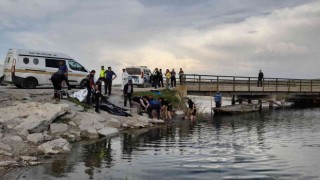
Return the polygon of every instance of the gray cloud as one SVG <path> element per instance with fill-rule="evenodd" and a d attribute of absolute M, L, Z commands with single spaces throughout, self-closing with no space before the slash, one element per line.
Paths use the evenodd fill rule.
<path fill-rule="evenodd" d="M 9 40 L 9 45 L 18 45 L 24 48 L 58 51 L 64 52 L 72 56 L 91 69 L 98 69 L 100 65 L 113 66 L 118 73 L 123 66 L 132 65 L 147 65 L 152 69 L 156 67 L 167 69 L 184 67 L 186 72 L 195 73 L 235 75 L 249 75 L 256 76 L 257 70 L 263 69 L 266 76 L 305 77 L 317 77 L 317 69 L 312 64 L 318 64 L 319 30 L 320 5 L 319 1 L 285 0 L 281 1 L 271 0 L 266 1 L 232 0 L 173 1 L 129 1 L 125 0 L 113 1 L 81 1 L 75 0 L 66 2 L 62 1 L 34 1 L 30 5 L 24 1 L 3 1 L 0 5 L 0 38 Z M 22 11 L 15 14 L 10 10 L 17 6 L 21 7 L 26 6 L 27 11 Z"/>

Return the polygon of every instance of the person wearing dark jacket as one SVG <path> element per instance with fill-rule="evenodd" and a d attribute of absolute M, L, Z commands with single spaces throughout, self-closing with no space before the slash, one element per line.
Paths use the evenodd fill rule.
<path fill-rule="evenodd" d="M 106 83 L 107 89 L 105 90 L 108 90 L 108 96 L 112 95 L 111 94 L 112 86 L 112 81 L 118 76 L 114 73 L 115 72 L 111 70 L 111 67 L 108 67 L 108 70 L 105 72 L 106 76 Z M 107 94 L 107 92 L 104 93 Z"/>
<path fill-rule="evenodd" d="M 152 83 L 153 87 L 155 87 L 156 90 L 158 85 L 159 87 L 159 82 L 160 74 L 157 67 L 156 69 L 155 67 L 154 73 L 153 71 L 153 76 L 152 81 L 153 79 L 153 85 Z"/>
<path fill-rule="evenodd" d="M 258 87 L 261 86 L 262 88 L 262 84 L 264 76 L 264 75 L 262 71 L 263 70 L 260 70 L 258 76 Z"/>
<path fill-rule="evenodd" d="M 95 70 L 92 70 L 89 75 L 88 75 L 86 79 L 85 86 L 87 90 L 86 104 L 92 105 L 91 104 L 91 100 L 92 90 L 94 90 L 94 80 Z"/>
<path fill-rule="evenodd" d="M 54 98 L 60 98 L 58 94 L 58 91 L 60 91 L 62 87 L 61 85 L 62 81 L 66 80 L 65 79 L 65 78 L 64 74 L 60 71 L 58 71 L 52 74 L 54 75 L 51 76 L 51 80 L 53 84 L 54 88 Z"/>
<path fill-rule="evenodd" d="M 94 97 L 95 99 L 95 111 L 96 113 L 100 113 L 100 104 L 102 96 L 102 93 L 100 91 L 101 87 L 100 82 L 96 84 L 95 87 Z"/>
<path fill-rule="evenodd" d="M 130 108 L 132 105 L 132 102 L 131 104 L 133 89 L 132 80 L 129 80 L 127 84 L 125 85 L 123 90 L 124 96 L 124 105 L 126 108 L 127 104 L 128 99 L 129 101 Z"/>

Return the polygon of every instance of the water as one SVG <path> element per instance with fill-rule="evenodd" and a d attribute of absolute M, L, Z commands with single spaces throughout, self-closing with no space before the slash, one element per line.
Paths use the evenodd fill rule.
<path fill-rule="evenodd" d="M 191 124 L 183 120 L 175 120 L 171 126 L 163 126 L 151 129 L 123 133 L 113 138 L 101 140 L 97 142 L 75 146 L 70 154 L 62 155 L 43 165 L 21 169 L 14 174 L 20 179 L 127 179 L 131 180 L 142 179 L 243 179 L 320 179 L 320 108 L 311 109 L 292 109 L 266 110 L 261 113 L 254 113 L 232 116 L 217 116 L 212 119 L 198 119 L 197 123 Z"/>

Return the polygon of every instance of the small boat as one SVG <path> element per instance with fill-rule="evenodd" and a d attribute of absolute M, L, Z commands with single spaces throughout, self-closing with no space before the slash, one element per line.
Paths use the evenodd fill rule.
<path fill-rule="evenodd" d="M 217 108 L 212 108 L 215 114 L 243 114 L 243 113 L 259 111 L 259 104 L 235 104 L 237 105 L 232 105 L 224 106 Z"/>

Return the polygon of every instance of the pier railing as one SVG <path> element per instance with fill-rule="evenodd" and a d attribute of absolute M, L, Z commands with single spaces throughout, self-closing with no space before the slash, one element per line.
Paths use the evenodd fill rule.
<path fill-rule="evenodd" d="M 320 79 L 301 79 L 279 78 L 264 78 L 262 82 L 262 86 L 258 87 L 258 77 L 233 76 L 229 76 L 207 75 L 189 74 L 185 74 L 183 80 L 183 84 L 187 85 L 188 91 L 217 91 L 240 92 L 302 92 L 300 93 L 307 92 L 320 92 Z"/>

